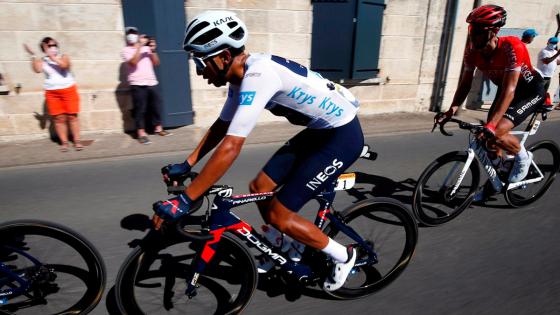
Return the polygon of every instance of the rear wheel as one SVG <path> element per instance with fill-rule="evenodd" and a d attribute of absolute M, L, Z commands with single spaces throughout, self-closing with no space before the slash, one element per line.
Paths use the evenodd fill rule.
<path fill-rule="evenodd" d="M 514 207 L 520 207 L 536 201 L 548 190 L 560 168 L 560 151 L 556 143 L 547 140 L 538 142 L 534 144 L 527 149 L 533 153 L 533 163 L 525 180 L 536 178 L 543 176 L 543 179 L 537 182 L 524 185 L 517 188 L 506 191 L 505 196 L 507 203 Z M 533 165 L 536 164 L 537 168 Z"/>
<path fill-rule="evenodd" d="M 21 220 L 0 224 L 0 289 L 0 293 L 5 293 L 9 290 L 23 290 L 24 294 L 8 297 L 7 301 L 0 305 L 0 314 L 87 314 L 97 305 L 101 298 L 105 285 L 106 277 L 105 266 L 99 253 L 83 236 L 68 228 L 54 223 L 35 220 Z"/>
<path fill-rule="evenodd" d="M 191 298 L 185 296 L 186 280 L 193 272 L 191 264 L 196 255 L 201 252 L 204 242 L 192 242 L 186 239 L 166 240 L 160 239 L 138 247 L 130 254 L 122 265 L 116 280 L 115 289 L 117 305 L 123 314 L 236 314 L 241 312 L 249 302 L 257 283 L 257 276 L 255 264 L 253 258 L 246 248 L 228 235 L 224 234 L 221 238 L 213 258 L 198 279 L 197 295 Z"/>
<path fill-rule="evenodd" d="M 341 213 L 344 222 L 360 235 L 373 249 L 378 262 L 371 262 L 371 253 L 352 239 L 331 224 L 325 227 L 325 233 L 331 238 L 344 245 L 353 244 L 357 252 L 356 267 L 352 270 L 345 283 L 340 289 L 327 293 L 337 298 L 348 299 L 359 298 L 377 292 L 395 280 L 404 270 L 412 258 L 418 238 L 418 232 L 416 222 L 405 206 L 396 200 L 389 198 L 377 198 L 369 200 L 365 200 L 354 205 Z"/>
<path fill-rule="evenodd" d="M 468 154 L 465 152 L 454 151 L 446 154 L 438 158 L 429 165 L 424 171 L 419 178 L 413 194 L 413 199 L 412 206 L 414 214 L 419 222 L 427 226 L 435 226 L 443 224 L 450 221 L 456 217 L 470 205 L 476 192 L 480 182 L 480 172 L 477 159 L 473 160 L 466 172 L 459 186 L 455 192 L 453 190 L 467 161 Z"/>

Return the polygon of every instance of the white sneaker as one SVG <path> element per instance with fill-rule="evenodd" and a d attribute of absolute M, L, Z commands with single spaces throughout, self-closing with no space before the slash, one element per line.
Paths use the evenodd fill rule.
<path fill-rule="evenodd" d="M 518 182 L 524 179 L 527 175 L 529 170 L 532 163 L 533 155 L 532 153 L 528 151 L 527 154 L 528 154 L 528 158 L 523 160 L 519 160 L 516 158 L 511 172 L 509 178 L 509 182 L 512 183 Z"/>
<path fill-rule="evenodd" d="M 326 279 L 323 285 L 324 290 L 329 291 L 333 291 L 337 290 L 342 287 L 346 280 L 355 263 L 357 254 L 355 249 L 351 247 L 348 247 L 348 261 L 344 263 L 335 263 L 330 277 Z"/>

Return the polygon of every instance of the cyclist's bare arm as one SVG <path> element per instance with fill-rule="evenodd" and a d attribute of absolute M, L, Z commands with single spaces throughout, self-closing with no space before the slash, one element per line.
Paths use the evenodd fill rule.
<path fill-rule="evenodd" d="M 463 71 L 459 85 L 456 91 L 451 105 L 449 109 L 446 113 L 446 117 L 448 118 L 454 115 L 460 105 L 464 102 L 468 95 L 470 91 L 473 79 L 474 71 L 469 69 Z M 444 119 L 442 118 L 438 121 L 440 122 Z"/>
<path fill-rule="evenodd" d="M 209 129 L 204 136 L 200 141 L 198 145 L 192 153 L 188 156 L 187 160 L 189 165 L 193 166 L 209 152 L 217 146 L 223 139 L 229 127 L 230 123 L 222 120 L 218 118 Z"/>
<path fill-rule="evenodd" d="M 185 190 L 185 193 L 193 200 L 197 199 L 201 196 L 224 175 L 233 163 L 239 154 L 246 138 L 232 135 L 226 135 L 199 174 Z"/>
<path fill-rule="evenodd" d="M 456 108 L 458 107 L 464 102 L 468 95 L 470 91 L 473 79 L 474 71 L 470 70 L 466 70 L 464 71 L 463 71 L 459 85 L 453 99 L 451 106 Z"/>
<path fill-rule="evenodd" d="M 509 71 L 505 73 L 502 83 L 501 93 L 498 97 L 495 106 L 491 111 L 488 117 L 487 123 L 492 125 L 497 126 L 499 122 L 507 110 L 513 100 L 520 73 L 519 71 Z"/>

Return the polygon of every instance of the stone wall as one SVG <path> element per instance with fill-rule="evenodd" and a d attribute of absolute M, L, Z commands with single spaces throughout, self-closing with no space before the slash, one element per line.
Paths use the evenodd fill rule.
<path fill-rule="evenodd" d="M 71 57 L 72 69 L 77 81 L 81 100 L 81 121 L 84 132 L 107 130 L 123 130 L 123 115 L 116 98 L 116 89 L 119 85 L 119 53 L 124 44 L 123 39 L 123 21 L 120 0 L 36 0 L 34 1 L 0 1 L 0 36 L 2 40 L 0 51 L 0 71 L 4 76 L 11 91 L 9 95 L 0 95 L 0 139 L 26 138 L 36 136 L 44 137 L 48 135 L 48 123 L 43 123 L 46 113 L 42 88 L 43 75 L 32 72 L 28 55 L 23 48 L 23 44 L 27 44 L 40 56 L 39 41 L 47 35 L 59 41 L 61 51 Z M 21 86 L 18 94 L 15 90 L 17 85 Z"/>
<path fill-rule="evenodd" d="M 51 36 L 59 41 L 64 52 L 70 55 L 81 96 L 81 116 L 84 133 L 102 131 L 121 132 L 132 127 L 129 118 L 130 102 L 120 69 L 121 63 L 119 53 L 123 46 L 123 20 L 121 2 L 117 0 L 13 0 L 0 2 L 0 35 L 3 40 L 0 49 L 0 71 L 11 94 L 0 96 L 0 140 L 47 136 L 42 86 L 43 75 L 31 72 L 29 59 L 21 46 L 26 42 L 38 53 L 38 43 L 43 36 Z M 386 0 L 387 5 L 384 15 L 379 63 L 380 71 L 380 84 L 353 84 L 350 89 L 361 101 L 361 114 L 403 111 L 428 111 L 432 92 L 445 12 L 446 0 Z M 312 5 L 310 0 L 186 0 L 185 11 L 188 20 L 206 9 L 224 9 L 236 12 L 246 23 L 251 33 L 246 47 L 249 52 L 266 52 L 280 55 L 308 66 L 311 52 Z M 508 27 L 526 28 L 533 27 L 541 34 L 529 48 L 535 64 L 538 50 L 545 46 L 546 40 L 556 30 L 555 13 L 560 11 L 560 4 L 550 0 L 514 1 L 492 1 L 504 5 L 508 11 Z M 191 93 L 196 126 L 207 126 L 215 120 L 226 97 L 226 89 L 210 87 L 194 73 L 194 67 L 191 62 Z M 459 78 L 467 29 L 465 19 L 473 4 L 473 0 L 460 0 L 443 106 L 448 107 Z M 281 120 L 265 112 L 261 121 Z M 551 87 L 556 88 L 558 82 L 556 76 Z M 19 94 L 14 91 L 19 84 Z"/>

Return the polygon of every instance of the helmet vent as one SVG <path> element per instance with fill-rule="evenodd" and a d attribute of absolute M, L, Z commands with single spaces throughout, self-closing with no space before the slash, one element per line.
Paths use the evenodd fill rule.
<path fill-rule="evenodd" d="M 210 25 L 210 23 L 206 21 L 204 21 L 192 28 L 188 33 L 185 38 L 188 39 L 192 38 L 195 34 L 209 25 Z M 192 23 L 192 21 L 189 25 L 189 28 Z"/>
<path fill-rule="evenodd" d="M 234 21 L 232 22 L 227 23 L 227 24 L 230 29 L 234 29 L 238 24 L 238 22 Z"/>
<path fill-rule="evenodd" d="M 229 35 L 230 37 L 236 40 L 239 40 L 244 37 L 245 32 L 244 31 L 242 27 L 239 27 L 238 29 L 233 32 Z"/>
<path fill-rule="evenodd" d="M 191 26 L 192 25 L 199 20 L 197 19 L 192 20 L 189 24 L 188 24 L 186 29 L 189 29 Z"/>
<path fill-rule="evenodd" d="M 198 45 L 203 45 L 217 38 L 223 34 L 224 33 L 220 30 L 216 28 L 215 28 L 200 36 L 193 41 L 193 44 Z"/>

